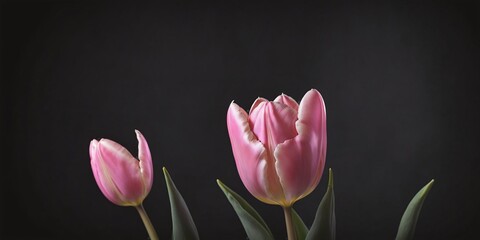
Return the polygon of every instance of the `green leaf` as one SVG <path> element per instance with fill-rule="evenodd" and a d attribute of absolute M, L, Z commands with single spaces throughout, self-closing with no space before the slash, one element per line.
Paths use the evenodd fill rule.
<path fill-rule="evenodd" d="M 309 230 L 301 218 L 296 211 L 292 208 L 292 219 L 294 226 L 295 231 L 297 238 L 297 240 L 304 240 L 306 237 Z"/>
<path fill-rule="evenodd" d="M 328 185 L 326 193 L 321 201 L 317 210 L 315 219 L 310 230 L 307 235 L 306 240 L 319 240 L 317 239 L 326 240 L 334 240 L 336 232 L 335 225 L 336 225 L 335 218 L 335 201 L 333 187 L 333 173 L 331 169 L 329 169 L 329 174 Z"/>
<path fill-rule="evenodd" d="M 172 240 L 198 240 L 199 236 L 195 224 L 188 208 L 183 198 L 176 187 L 169 174 L 166 168 L 164 166 L 163 171 L 167 185 L 171 209 L 173 229 L 172 232 Z"/>
<path fill-rule="evenodd" d="M 265 222 L 255 209 L 251 206 L 239 195 L 229 188 L 219 180 L 217 178 L 217 183 L 227 198 L 237 214 L 244 228 L 249 239 L 256 240 L 273 240 L 274 238 L 272 233 L 269 228 Z"/>
<path fill-rule="evenodd" d="M 413 198 L 407 207 L 401 219 L 396 238 L 396 240 L 409 240 L 413 239 L 415 231 L 416 224 L 422 207 L 424 201 L 434 182 L 432 179 L 428 184 L 423 187 Z"/>

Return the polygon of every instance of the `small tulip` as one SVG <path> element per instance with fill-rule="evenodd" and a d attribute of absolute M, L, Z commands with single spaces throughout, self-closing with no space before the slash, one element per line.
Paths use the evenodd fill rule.
<path fill-rule="evenodd" d="M 321 178 L 325 163 L 327 137 L 326 136 L 326 113 L 323 98 L 317 90 L 313 89 L 307 92 L 299 104 L 292 98 L 284 94 L 280 95 L 273 101 L 269 101 L 263 98 L 258 98 L 253 104 L 248 115 L 240 106 L 232 102 L 227 112 L 227 124 L 233 152 L 238 172 L 243 183 L 251 194 L 261 201 L 270 204 L 279 205 L 283 207 L 291 207 L 293 203 L 311 193 L 317 186 Z"/>
<path fill-rule="evenodd" d="M 153 171 L 151 155 L 147 142 L 142 134 L 137 130 L 135 130 L 138 141 L 138 160 L 132 156 L 130 152 L 118 143 L 108 139 L 92 140 L 90 144 L 90 154 L 92 171 L 97 184 L 105 197 L 115 204 L 122 206 L 139 206 L 150 192 L 153 179 Z"/>

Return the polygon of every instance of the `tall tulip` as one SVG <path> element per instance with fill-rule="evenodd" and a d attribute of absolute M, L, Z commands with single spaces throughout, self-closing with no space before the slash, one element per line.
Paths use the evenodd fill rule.
<path fill-rule="evenodd" d="M 90 154 L 92 171 L 97 184 L 105 197 L 113 203 L 120 206 L 132 206 L 137 209 L 146 227 L 151 239 L 158 239 L 157 235 L 143 207 L 142 203 L 151 190 L 153 179 L 153 170 L 151 154 L 146 140 L 139 130 L 135 130 L 138 142 L 138 160 L 126 149 L 119 144 L 109 139 L 93 140 L 91 141 L 89 150 Z"/>
<path fill-rule="evenodd" d="M 280 205 L 284 208 L 288 230 L 291 219 L 290 207 L 298 200 L 306 196 L 314 190 L 320 181 L 323 171 L 325 162 L 327 138 L 326 133 L 326 113 L 323 98 L 317 90 L 313 89 L 307 92 L 299 104 L 289 96 L 282 94 L 273 101 L 269 101 L 263 98 L 257 98 L 251 107 L 249 113 L 233 102 L 230 104 L 227 115 L 227 125 L 233 153 L 241 180 L 250 193 L 261 201 L 270 204 Z M 289 239 L 293 239 L 291 232 L 289 232 Z"/>

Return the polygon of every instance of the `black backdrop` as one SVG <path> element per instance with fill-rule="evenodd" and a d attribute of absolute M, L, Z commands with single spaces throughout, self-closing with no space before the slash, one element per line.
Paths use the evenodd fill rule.
<path fill-rule="evenodd" d="M 88 146 L 91 139 L 104 137 L 118 141 L 136 154 L 135 129 L 142 130 L 150 145 L 156 173 L 152 191 L 144 203 L 161 238 L 168 239 L 171 229 L 169 206 L 161 166 L 167 167 L 189 206 L 202 239 L 246 239 L 237 217 L 215 182 L 218 177 L 247 199 L 263 216 L 278 239 L 285 239 L 283 214 L 280 208 L 260 203 L 245 190 L 237 174 L 229 143 L 225 120 L 226 110 L 232 99 L 247 109 L 258 95 L 271 99 L 283 92 L 299 100 L 311 88 L 319 89 L 326 101 L 328 120 L 328 149 L 326 166 L 334 169 L 338 239 L 393 239 L 401 216 L 411 197 L 433 177 L 436 182 L 426 201 L 417 226 L 416 239 L 472 239 L 479 225 L 479 134 L 478 87 L 480 61 L 479 6 L 473 2 L 451 1 L 425 3 L 319 1 L 316 5 L 286 4 L 202 4 L 185 2 L 138 4 L 69 1 L 19 2 L 8 1 L 1 4 L 1 187 L 1 239 L 146 239 L 147 235 L 134 209 L 117 207 L 106 200 L 97 187 L 90 169 Z M 295 205 L 307 224 L 312 223 L 315 210 L 326 188 L 325 176 L 319 186 L 311 195 Z"/>

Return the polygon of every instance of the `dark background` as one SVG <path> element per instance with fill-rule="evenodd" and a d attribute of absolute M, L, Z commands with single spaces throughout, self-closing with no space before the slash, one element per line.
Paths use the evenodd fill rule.
<path fill-rule="evenodd" d="M 246 235 L 235 213 L 214 181 L 218 178 L 242 195 L 261 213 L 278 239 L 285 239 L 283 213 L 279 207 L 262 204 L 248 193 L 238 177 L 228 138 L 225 119 L 228 105 L 233 99 L 247 110 L 258 95 L 271 99 L 283 92 L 298 100 L 311 88 L 319 89 L 326 101 L 328 120 L 328 148 L 326 167 L 334 169 L 338 239 L 393 239 L 405 207 L 416 192 L 434 177 L 436 182 L 423 207 L 417 227 L 416 239 L 471 239 L 478 234 L 480 207 L 479 122 L 480 39 L 479 4 L 472 1 L 396 2 L 319 1 L 315 4 L 205 4 L 183 2 L 138 4 L 70 1 L 16 2 L 8 1 L 1 4 L 1 212 L 0 239 L 147 239 L 147 234 L 135 209 L 114 206 L 100 192 L 91 173 L 88 151 L 90 139 L 106 137 L 119 142 L 136 155 L 137 144 L 134 129 L 142 130 L 149 143 L 154 161 L 155 173 L 154 186 L 144 204 L 162 240 L 171 235 L 170 209 L 161 167 L 166 165 L 188 204 L 202 239 L 245 239 Z M 308 225 L 312 223 L 316 208 L 326 188 L 326 174 L 317 189 L 295 206 Z"/>

